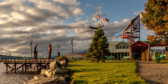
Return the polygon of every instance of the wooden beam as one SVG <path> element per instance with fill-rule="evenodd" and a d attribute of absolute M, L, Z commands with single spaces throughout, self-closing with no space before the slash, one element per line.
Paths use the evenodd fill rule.
<path fill-rule="evenodd" d="M 12 71 L 15 66 L 14 64 L 13 67 L 11 67 L 9 71 Z"/>
<path fill-rule="evenodd" d="M 23 64 L 16 69 L 17 70 L 25 64 Z M 23 71 L 23 68 L 22 69 Z"/>
<path fill-rule="evenodd" d="M 166 50 L 166 60 L 168 60 L 168 48 L 166 47 L 165 46 Z"/>
<path fill-rule="evenodd" d="M 132 49 L 130 45 L 129 47 L 129 52 L 130 60 L 132 60 Z"/>
<path fill-rule="evenodd" d="M 29 72 L 32 70 L 38 71 L 36 70 L 39 70 L 34 68 L 38 66 L 38 65 L 37 63 L 34 67 L 29 70 Z"/>

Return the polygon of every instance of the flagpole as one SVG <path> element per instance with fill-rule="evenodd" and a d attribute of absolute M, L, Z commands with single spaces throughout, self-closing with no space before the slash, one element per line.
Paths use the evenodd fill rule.
<path fill-rule="evenodd" d="M 98 25 L 98 6 L 97 8 L 97 27 Z"/>

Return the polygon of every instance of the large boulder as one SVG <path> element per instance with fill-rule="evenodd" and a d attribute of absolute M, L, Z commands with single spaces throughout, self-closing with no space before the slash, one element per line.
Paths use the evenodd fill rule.
<path fill-rule="evenodd" d="M 51 76 L 49 77 L 45 77 L 41 78 L 34 80 L 36 79 L 30 80 L 29 82 L 23 83 L 26 84 L 66 84 L 66 81 L 64 77 L 56 76 Z"/>
<path fill-rule="evenodd" d="M 70 74 L 71 76 L 72 72 L 71 70 L 66 68 L 65 69 L 59 68 L 55 68 L 57 69 L 51 69 L 41 70 L 41 74 L 44 75 L 49 76 L 53 76 L 57 74 Z"/>
<path fill-rule="evenodd" d="M 62 68 L 64 68 L 68 66 L 69 65 L 67 61 L 65 60 L 60 61 L 58 62 L 60 63 Z"/>
<path fill-rule="evenodd" d="M 50 65 L 50 69 L 56 69 L 57 67 L 61 67 L 61 64 L 55 60 L 56 61 L 50 62 L 50 63 L 49 67 Z"/>

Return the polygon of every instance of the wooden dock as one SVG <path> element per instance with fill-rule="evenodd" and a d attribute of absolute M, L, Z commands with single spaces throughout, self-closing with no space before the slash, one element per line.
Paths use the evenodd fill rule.
<path fill-rule="evenodd" d="M 34 71 L 38 72 L 42 70 L 40 69 L 45 69 L 49 68 L 50 61 L 51 62 L 56 59 L 16 59 L 12 60 L 10 59 L 6 59 L 1 62 L 4 63 L 6 66 L 6 73 L 11 72 L 15 71 L 14 72 L 15 74 L 17 69 L 18 70 L 20 68 L 22 68 L 22 71 L 25 72 L 30 72 Z M 13 66 L 12 67 L 8 64 L 13 64 Z M 17 64 L 20 64 L 20 66 L 17 66 Z M 9 68 L 9 72 L 8 70 Z M 34 65 L 36 66 L 33 66 Z"/>

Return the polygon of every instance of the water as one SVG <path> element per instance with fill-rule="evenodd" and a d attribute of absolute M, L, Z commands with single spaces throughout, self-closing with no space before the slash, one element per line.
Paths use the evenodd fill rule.
<path fill-rule="evenodd" d="M 6 69 L 6 68 L 5 64 L 1 63 L 0 64 L 0 84 L 23 84 L 23 83 L 28 81 L 34 78 L 34 75 L 38 75 L 36 74 L 30 74 L 24 73 L 26 74 L 20 73 L 22 72 L 18 70 L 16 73 L 6 73 L 8 74 L 5 73 Z M 10 64 L 11 68 L 13 65 L 14 64 Z M 18 67 L 22 64 L 19 65 L 18 63 L 17 66 Z M 9 71 L 9 68 L 8 69 Z M 21 71 L 21 68 L 20 69 Z"/>

